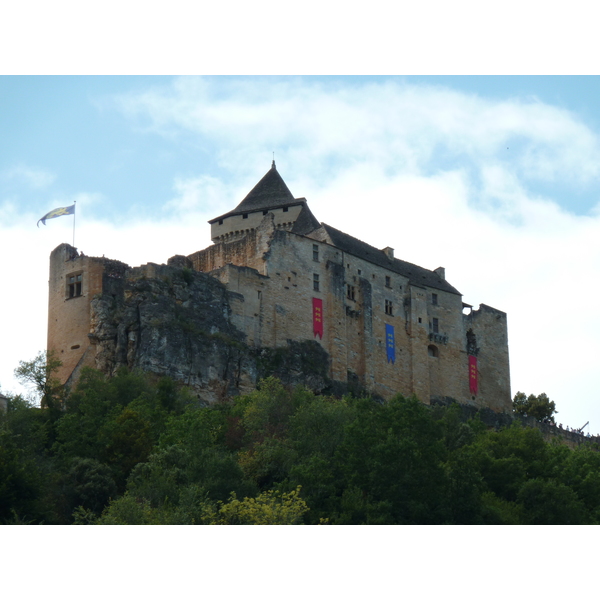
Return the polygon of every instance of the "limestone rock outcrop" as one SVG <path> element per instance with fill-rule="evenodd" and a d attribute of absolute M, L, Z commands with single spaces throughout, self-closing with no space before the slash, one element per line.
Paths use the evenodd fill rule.
<path fill-rule="evenodd" d="M 91 330 L 89 337 L 93 348 L 94 366 L 110 376 L 123 366 L 169 377 L 191 388 L 202 402 L 211 403 L 227 397 L 251 392 L 261 377 L 276 375 L 289 385 L 305 385 L 318 392 L 327 389 L 328 355 L 316 342 L 290 342 L 283 348 L 251 348 L 244 341 L 245 336 L 232 324 L 230 302 L 233 294 L 239 302 L 241 296 L 230 291 L 216 278 L 181 265 L 181 261 L 172 260 L 170 265 L 149 264 L 119 272 L 105 273 L 101 292 L 91 300 Z"/>

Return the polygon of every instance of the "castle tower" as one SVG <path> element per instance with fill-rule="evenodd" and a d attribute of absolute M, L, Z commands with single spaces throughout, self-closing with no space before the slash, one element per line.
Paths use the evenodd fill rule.
<path fill-rule="evenodd" d="M 104 291 L 107 277 L 120 277 L 127 267 L 124 263 L 102 257 L 90 257 L 78 252 L 73 246 L 63 243 L 53 250 L 50 256 L 49 284 L 48 327 L 47 350 L 63 363 L 55 375 L 61 384 L 71 383 L 83 366 L 95 367 L 95 348 L 91 342 L 89 335 L 92 327 L 92 318 L 91 303 L 94 296 Z"/>
<path fill-rule="evenodd" d="M 81 363 L 86 361 L 90 343 L 88 336 L 90 329 L 90 299 L 102 290 L 102 266 L 96 259 L 79 254 L 77 250 L 69 244 L 63 243 L 50 254 L 48 330 L 47 350 L 63 363 L 56 375 L 62 385 L 66 383 L 71 375 Z"/>
<path fill-rule="evenodd" d="M 267 214 L 272 213 L 274 217 L 274 224 L 276 228 L 303 234 L 307 233 L 320 226 L 308 207 L 305 198 L 299 198 L 295 199 L 277 170 L 273 160 L 271 168 L 248 194 L 236 208 L 229 212 L 209 221 L 211 228 L 211 238 L 214 243 L 233 241 L 255 230 Z"/>

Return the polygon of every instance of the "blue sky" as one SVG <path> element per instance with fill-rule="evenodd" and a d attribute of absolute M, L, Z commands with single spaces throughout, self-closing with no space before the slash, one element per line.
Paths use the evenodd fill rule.
<path fill-rule="evenodd" d="M 104 255 L 133 264 L 165 262 L 172 255 L 190 253 L 211 244 L 207 220 L 234 207 L 269 168 L 274 150 L 278 169 L 296 197 L 305 196 L 317 218 L 378 247 L 393 246 L 397 256 L 431 269 L 444 265 L 448 280 L 463 293 L 464 301 L 477 306 L 482 302 L 508 312 L 513 392 L 546 393 L 557 402 L 560 422 L 578 427 L 590 420 L 593 434 L 600 432 L 600 410 L 594 398 L 600 345 L 600 319 L 594 308 L 600 251 L 600 78 L 596 77 L 182 77 L 24 77 L 0 76 L 0 241 L 2 281 L 11 282 L 0 296 L 0 388 L 5 391 L 19 390 L 11 376 L 19 360 L 32 358 L 45 347 L 48 255 L 55 246 L 72 240 L 72 217 L 58 218 L 36 228 L 36 221 L 49 210 L 77 202 L 76 246 L 89 255 Z"/>

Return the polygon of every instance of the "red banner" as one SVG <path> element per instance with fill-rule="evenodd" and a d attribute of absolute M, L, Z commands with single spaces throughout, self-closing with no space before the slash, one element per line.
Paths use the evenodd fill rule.
<path fill-rule="evenodd" d="M 322 340 L 323 334 L 323 316 L 322 299 L 313 298 L 313 328 L 314 336 L 319 335 Z"/>
<path fill-rule="evenodd" d="M 478 387 L 478 378 L 477 361 L 477 357 L 469 354 L 469 384 L 470 392 L 477 395 Z"/>

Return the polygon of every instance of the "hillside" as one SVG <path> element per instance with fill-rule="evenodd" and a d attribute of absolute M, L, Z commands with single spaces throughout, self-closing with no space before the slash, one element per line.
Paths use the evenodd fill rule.
<path fill-rule="evenodd" d="M 595 443 L 573 449 L 545 442 L 540 431 L 514 422 L 497 430 L 487 426 L 482 414 L 462 415 L 459 405 L 427 407 L 414 398 L 396 397 L 384 404 L 367 397 L 318 395 L 302 386 L 287 387 L 274 377 L 263 380 L 255 391 L 206 406 L 199 404 L 194 394 L 167 377 L 158 378 L 121 368 L 112 378 L 90 368 L 83 371 L 77 387 L 68 393 L 47 381 L 40 389 L 45 410 L 17 398 L 10 398 L 7 412 L 0 417 L 0 523 L 110 524 L 269 524 L 596 524 L 600 518 L 600 454 Z M 27 364 L 34 370 L 44 366 L 39 362 Z"/>

